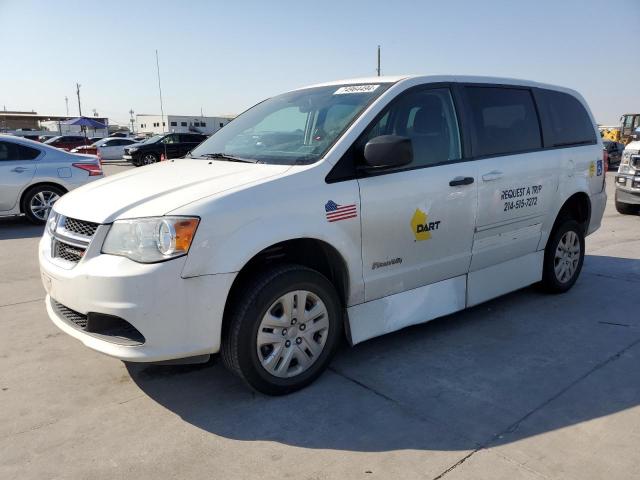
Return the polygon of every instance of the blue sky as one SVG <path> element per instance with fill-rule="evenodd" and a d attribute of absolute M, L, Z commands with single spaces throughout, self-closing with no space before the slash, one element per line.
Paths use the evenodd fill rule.
<path fill-rule="evenodd" d="M 129 108 L 138 113 L 159 113 L 154 49 L 159 49 L 165 113 L 192 115 L 203 111 L 205 115 L 237 113 L 266 97 L 303 85 L 334 79 L 375 75 L 376 45 L 382 45 L 382 74 L 431 73 L 472 74 L 516 77 L 557 84 L 577 89 L 586 97 L 599 123 L 616 123 L 622 113 L 640 111 L 640 0 L 543 0 L 355 1 L 175 1 L 111 1 L 107 2 L 0 0 L 0 106 L 12 110 L 31 110 L 51 114 L 65 114 L 65 95 L 69 97 L 70 114 L 77 114 L 74 82 L 80 82 L 84 114 L 94 109 L 118 122 L 127 122 Z"/>

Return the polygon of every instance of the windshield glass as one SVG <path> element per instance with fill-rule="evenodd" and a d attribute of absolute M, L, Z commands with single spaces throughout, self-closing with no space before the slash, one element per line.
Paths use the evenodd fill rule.
<path fill-rule="evenodd" d="M 386 89 L 390 84 L 367 84 L 363 85 L 339 85 L 311 88 L 287 93 L 266 100 L 248 110 L 225 126 L 191 152 L 191 157 L 201 157 L 227 155 L 236 159 L 245 159 L 253 162 L 290 165 L 314 162 L 321 158 L 354 119 L 364 110 L 366 106 Z"/>
<path fill-rule="evenodd" d="M 63 138 L 60 136 L 54 136 L 56 137 L 52 137 L 42 143 L 49 144 L 50 144 L 56 141 L 61 138 Z"/>
<path fill-rule="evenodd" d="M 155 135 L 139 143 L 142 144 L 150 144 L 155 143 L 164 137 L 164 135 Z"/>

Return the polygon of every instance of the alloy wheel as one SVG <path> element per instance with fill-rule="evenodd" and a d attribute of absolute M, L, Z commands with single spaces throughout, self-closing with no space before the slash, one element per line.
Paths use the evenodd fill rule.
<path fill-rule="evenodd" d="M 156 162 L 156 157 L 152 154 L 148 154 L 143 156 L 142 161 L 143 165 L 147 165 L 152 164 Z"/>
<path fill-rule="evenodd" d="M 31 213 L 39 220 L 46 221 L 53 205 L 60 197 L 56 192 L 48 191 L 44 190 L 37 193 L 32 197 L 29 205 Z"/>

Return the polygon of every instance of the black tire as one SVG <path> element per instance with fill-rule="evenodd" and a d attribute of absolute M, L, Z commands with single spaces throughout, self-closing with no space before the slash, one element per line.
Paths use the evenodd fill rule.
<path fill-rule="evenodd" d="M 569 290 L 575 283 L 581 271 L 584 259 L 585 246 L 584 233 L 583 227 L 573 219 L 568 218 L 559 222 L 551 233 L 545 249 L 543 269 L 542 285 L 545 290 L 551 293 L 563 293 Z M 572 274 L 568 279 L 559 279 L 556 273 L 556 265 L 563 260 L 556 259 L 556 251 L 562 239 L 569 232 L 573 232 L 577 237 L 580 250 L 578 256 L 578 261 Z"/>
<path fill-rule="evenodd" d="M 139 156 L 139 166 L 149 165 L 155 163 L 159 162 L 159 157 L 157 154 L 153 153 L 145 153 Z"/>
<path fill-rule="evenodd" d="M 284 395 L 303 388 L 313 382 L 325 370 L 338 347 L 342 332 L 343 309 L 335 289 L 328 279 L 318 272 L 299 265 L 283 265 L 265 271 L 254 279 L 243 285 L 242 292 L 247 292 L 233 301 L 222 335 L 221 356 L 226 367 L 241 378 L 251 388 L 268 395 Z M 258 356 L 258 331 L 263 317 L 275 302 L 287 293 L 297 290 L 307 290 L 321 299 L 325 306 L 328 316 L 329 327 L 324 346 L 318 356 L 308 369 L 292 377 L 282 378 L 271 374 L 262 365 Z"/>
<path fill-rule="evenodd" d="M 640 206 L 619 202 L 617 196 L 617 191 L 615 197 L 615 207 L 618 213 L 625 215 L 632 215 L 637 214 L 640 210 Z"/>
<path fill-rule="evenodd" d="M 49 211 L 47 211 L 43 218 L 43 210 L 36 210 L 33 205 L 36 200 L 35 200 L 41 193 L 45 198 L 49 198 L 50 195 L 55 195 L 60 198 L 66 192 L 62 188 L 52 185 L 37 185 L 26 191 L 21 200 L 21 211 L 30 222 L 37 225 L 45 224 L 48 216 Z"/>

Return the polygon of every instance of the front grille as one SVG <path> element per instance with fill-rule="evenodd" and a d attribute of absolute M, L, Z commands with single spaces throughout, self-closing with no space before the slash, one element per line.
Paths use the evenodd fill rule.
<path fill-rule="evenodd" d="M 86 249 L 81 248 L 56 240 L 54 243 L 53 258 L 60 258 L 69 262 L 76 263 L 81 260 L 85 253 Z"/>
<path fill-rule="evenodd" d="M 87 237 L 91 237 L 95 234 L 96 230 L 99 225 L 95 223 L 80 220 L 72 218 L 66 217 L 62 226 L 66 231 L 82 236 Z"/>
<path fill-rule="evenodd" d="M 80 328 L 84 330 L 87 328 L 87 316 L 73 310 L 67 307 L 52 299 L 51 301 L 54 309 L 58 315 L 64 318 L 68 321 L 74 324 Z"/>
<path fill-rule="evenodd" d="M 53 235 L 51 247 L 52 257 L 74 264 L 78 263 L 84 256 L 99 226 L 99 224 L 68 217 L 61 216 Z"/>

